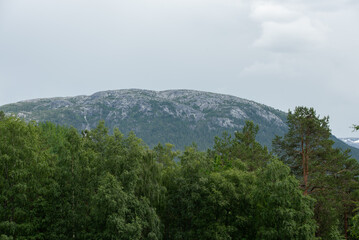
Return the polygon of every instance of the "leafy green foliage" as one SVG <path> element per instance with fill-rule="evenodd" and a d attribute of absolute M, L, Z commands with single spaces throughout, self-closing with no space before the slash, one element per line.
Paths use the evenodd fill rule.
<path fill-rule="evenodd" d="M 28 124 L 16 118 L 10 117 L 3 117 L 0 122 L 0 167 L 1 171 L 0 178 L 0 231 L 3 235 L 3 238 L 27 239 L 33 237 L 40 239 L 44 237 L 40 229 L 44 228 L 41 213 L 48 204 L 46 200 L 47 190 L 45 186 L 51 184 L 47 177 L 51 174 L 51 170 L 48 165 L 52 163 L 46 161 L 47 155 L 47 151 L 43 150 L 43 146 L 38 129 L 33 123 Z"/>
<path fill-rule="evenodd" d="M 314 201 L 311 197 L 303 196 L 298 186 L 298 182 L 295 177 L 290 175 L 290 169 L 276 159 L 272 159 L 265 169 L 260 169 L 257 180 L 258 186 L 255 190 L 254 196 L 256 205 L 256 219 L 255 223 L 257 228 L 256 235 L 256 239 L 314 239 L 314 233 L 316 229 L 316 225 L 313 218 L 314 214 L 313 211 Z"/>
<path fill-rule="evenodd" d="M 221 138 L 216 138 L 216 144 L 213 151 L 209 151 L 207 155 L 192 147 L 186 149 L 180 157 L 180 166 L 173 171 L 171 179 L 165 183 L 167 190 L 167 199 L 165 208 L 161 216 L 165 223 L 165 239 L 314 239 L 315 225 L 312 208 L 314 201 L 309 197 L 303 196 L 298 186 L 298 181 L 291 175 L 289 169 L 277 160 L 272 158 L 266 149 L 260 146 L 255 140 L 256 127 L 249 121 L 241 133 L 237 133 L 234 140 L 227 133 Z M 257 169 L 254 164 L 258 164 Z"/>
<path fill-rule="evenodd" d="M 153 161 L 148 162 L 146 157 L 149 151 L 138 138 L 131 134 L 126 138 L 116 130 L 113 136 L 108 135 L 108 131 L 102 122 L 95 130 L 85 132 L 82 137 L 75 128 L 66 128 L 47 123 L 36 125 L 32 123 L 28 124 L 21 120 L 13 117 L 4 117 L 0 122 L 0 162 L 3 173 L 0 177 L 0 230 L 2 238 L 29 239 L 161 239 L 160 222 L 154 207 L 151 203 L 155 188 L 151 188 L 151 194 L 143 191 L 148 186 L 156 186 L 155 176 L 141 181 L 144 175 L 142 165 L 154 170 L 157 164 Z"/>
<path fill-rule="evenodd" d="M 315 239 L 316 228 L 329 229 L 324 239 L 338 239 L 343 236 L 338 219 L 345 215 L 349 219 L 357 187 L 358 163 L 345 152 L 330 147 L 314 157 L 325 157 L 329 164 L 340 163 L 331 168 L 327 168 L 325 177 L 317 173 L 318 181 L 313 178 L 313 184 L 321 182 L 326 194 L 303 195 L 300 186 L 300 180 L 291 175 L 290 168 L 270 154 L 267 149 L 255 141 L 260 128 L 252 122 L 246 122 L 242 130 L 235 132 L 234 136 L 224 133 L 222 138 L 216 138 L 214 148 L 202 153 L 194 143 L 180 153 L 170 144 L 158 144 L 152 150 L 132 132 L 123 135 L 117 128 L 110 133 L 103 120 L 92 130 L 85 130 L 80 134 L 77 129 L 56 125 L 49 122 L 37 124 L 33 122 L 27 123 L 17 118 L 3 115 L 0 120 L 0 239 L 146 239 L 151 240 L 174 239 Z M 355 216 L 354 220 L 353 237 L 357 225 Z"/>

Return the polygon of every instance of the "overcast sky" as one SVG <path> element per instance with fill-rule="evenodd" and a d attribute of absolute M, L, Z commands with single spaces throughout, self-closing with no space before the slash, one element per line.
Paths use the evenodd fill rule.
<path fill-rule="evenodd" d="M 300 106 L 314 107 L 321 116 L 329 115 L 332 131 L 337 137 L 358 136 L 350 127 L 353 123 L 359 123 L 359 0 L 267 0 L 263 1 L 249 0 L 0 0 L 0 105 L 35 98 L 82 95 L 104 90 L 135 88 L 155 90 L 178 89 L 193 89 L 233 95 L 262 103 L 284 111 Z"/>

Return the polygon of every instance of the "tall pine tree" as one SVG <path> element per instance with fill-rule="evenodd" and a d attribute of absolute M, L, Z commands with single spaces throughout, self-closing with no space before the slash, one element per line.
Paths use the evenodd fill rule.
<path fill-rule="evenodd" d="M 316 199 L 315 216 L 318 225 L 317 236 L 327 239 L 336 239 L 341 235 L 347 235 L 347 224 L 349 204 L 352 199 L 352 194 L 358 183 L 356 178 L 359 167 L 357 163 L 351 159 L 348 153 L 338 149 L 333 148 L 334 141 L 330 139 L 331 133 L 329 127 L 329 117 L 320 118 L 313 108 L 297 107 L 294 112 L 289 111 L 287 123 L 289 128 L 287 133 L 282 137 L 276 137 L 273 142 L 274 151 L 282 161 L 291 167 L 292 171 L 300 181 L 302 190 L 304 195 L 309 195 Z"/>

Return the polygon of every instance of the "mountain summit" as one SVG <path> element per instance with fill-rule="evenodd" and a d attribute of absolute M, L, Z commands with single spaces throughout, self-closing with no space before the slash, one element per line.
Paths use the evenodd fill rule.
<path fill-rule="evenodd" d="M 260 143 L 271 147 L 271 142 L 275 135 L 282 135 L 287 131 L 286 118 L 286 113 L 256 102 L 228 95 L 190 90 L 177 90 L 155 91 L 136 89 L 128 89 L 97 92 L 89 96 L 64 97 L 28 100 L 2 106 L 1 110 L 8 114 L 14 114 L 25 119 L 43 122 L 48 121 L 63 125 L 69 125 L 81 130 L 94 128 L 100 120 L 104 120 L 109 129 L 116 127 L 122 132 L 126 134 L 130 131 L 134 131 L 136 135 L 144 140 L 148 145 L 153 146 L 159 143 L 173 143 L 179 150 L 194 142 L 202 149 L 211 148 L 215 136 L 220 136 L 225 131 L 232 133 L 242 128 L 246 120 L 250 120 L 261 127 L 256 138 Z"/>

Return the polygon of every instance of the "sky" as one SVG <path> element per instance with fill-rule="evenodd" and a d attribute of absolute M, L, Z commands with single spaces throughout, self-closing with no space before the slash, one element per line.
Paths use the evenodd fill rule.
<path fill-rule="evenodd" d="M 321 117 L 329 115 L 332 133 L 339 137 L 359 137 L 359 133 L 352 131 L 351 125 L 359 122 L 359 0 L 151 0 L 0 0 L 0 105 L 36 98 L 85 95 L 105 90 L 136 88 L 155 90 L 180 89 L 192 89 L 232 95 L 265 104 L 284 111 L 292 110 L 297 106 L 313 107 Z"/>

